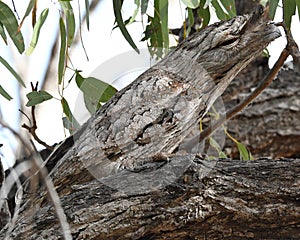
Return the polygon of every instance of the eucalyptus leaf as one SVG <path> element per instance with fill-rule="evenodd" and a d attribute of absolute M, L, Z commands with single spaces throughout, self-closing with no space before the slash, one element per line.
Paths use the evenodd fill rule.
<path fill-rule="evenodd" d="M 8 100 L 11 101 L 9 100 L 13 99 L 5 90 L 0 84 L 0 94 Z"/>
<path fill-rule="evenodd" d="M 200 3 L 200 0 L 181 0 L 183 3 L 184 4 L 189 8 L 190 8 L 194 9 L 198 7 Z"/>
<path fill-rule="evenodd" d="M 59 57 L 58 70 L 58 83 L 61 84 L 63 77 L 65 69 L 66 59 L 66 30 L 64 22 L 62 18 L 60 18 L 59 23 L 60 29 L 60 33 L 61 41 Z"/>
<path fill-rule="evenodd" d="M 26 52 L 27 55 L 30 55 L 33 51 L 35 48 L 37 44 L 40 32 L 41 29 L 48 15 L 49 9 L 47 8 L 48 9 L 44 9 L 40 15 L 40 16 L 35 25 L 33 30 L 33 34 L 32 39 L 30 43 L 29 47 Z"/>
<path fill-rule="evenodd" d="M 90 26 L 89 21 L 90 23 L 89 18 L 89 0 L 85 0 L 85 4 L 86 16 L 86 22 L 88 32 L 89 30 L 89 24 Z"/>
<path fill-rule="evenodd" d="M 22 79 L 17 73 L 9 64 L 7 61 L 0 56 L 0 61 L 11 73 L 24 88 L 25 86 L 24 81 Z"/>
<path fill-rule="evenodd" d="M 80 125 L 76 119 L 73 115 L 71 111 L 68 103 L 65 98 L 62 98 L 61 101 L 62 106 L 64 114 L 65 114 L 68 120 L 68 123 L 69 125 L 67 129 L 72 133 L 76 130 L 80 128 Z M 66 124 L 66 119 L 65 122 Z"/>
<path fill-rule="evenodd" d="M 19 53 L 23 53 L 25 48 L 24 44 L 24 40 L 22 35 L 20 31 L 18 29 L 18 23 L 16 18 L 14 14 L 10 8 L 4 3 L 1 0 L 0 3 L 0 21 L 2 24 L 6 29 L 10 37 L 17 48 L 19 52 Z"/>
<path fill-rule="evenodd" d="M 252 160 L 253 158 L 249 150 L 242 144 L 238 142 L 236 142 L 240 155 L 241 159 L 244 160 Z"/>
<path fill-rule="evenodd" d="M 75 23 L 75 19 L 73 9 L 70 3 L 71 2 L 60 2 L 61 5 L 66 17 L 66 21 L 67 25 L 66 24 L 67 30 L 67 46 L 70 47 L 73 41 L 75 33 L 75 27 L 76 29 Z"/>
<path fill-rule="evenodd" d="M 121 10 L 122 6 L 122 2 L 119 0 L 113 0 L 113 7 L 114 13 L 116 20 L 117 23 L 119 28 L 120 28 L 121 32 L 122 33 L 124 37 L 134 50 L 138 53 L 140 53 L 140 52 L 135 44 L 126 28 L 124 23 L 123 20 Z"/>
<path fill-rule="evenodd" d="M 77 70 L 75 80 L 77 84 L 77 85 L 83 93 L 84 97 L 85 104 L 87 108 L 91 114 L 95 112 L 100 106 L 101 108 L 101 103 L 107 102 L 117 91 L 114 87 L 102 81 L 92 77 L 85 78 L 81 76 L 79 72 Z"/>
<path fill-rule="evenodd" d="M 159 1 L 158 7 L 159 5 L 158 11 L 159 9 L 159 15 L 160 19 L 161 27 L 163 42 L 163 48 L 165 51 L 165 55 L 168 51 L 169 47 L 169 37 L 168 20 L 168 0 L 156 0 Z"/>
<path fill-rule="evenodd" d="M 269 1 L 269 12 L 268 14 L 270 19 L 273 20 L 275 16 L 276 11 L 278 6 L 279 0 L 273 0 Z"/>
<path fill-rule="evenodd" d="M 129 24 L 133 23 L 135 20 L 140 8 L 140 4 L 141 4 L 140 0 L 134 0 L 134 2 L 136 6 L 136 7 L 133 14 L 130 19 L 128 23 Z"/>
<path fill-rule="evenodd" d="M 25 19 L 26 19 L 32 10 L 34 6 L 34 5 L 37 0 L 30 0 L 27 7 L 26 11 L 22 19 L 18 28 L 19 32 L 21 28 Z"/>
<path fill-rule="evenodd" d="M 141 14 L 145 14 L 147 10 L 148 6 L 148 4 L 149 0 L 141 0 Z"/>
<path fill-rule="evenodd" d="M 296 5 L 296 4 L 295 0 L 283 0 L 283 16 L 284 22 L 287 28 L 290 29 L 291 25 L 292 16 L 295 15 Z"/>
<path fill-rule="evenodd" d="M 3 25 L 0 21 L 0 34 L 2 38 L 6 45 L 7 45 L 7 37 L 4 30 Z"/>
<path fill-rule="evenodd" d="M 26 96 L 28 99 L 29 100 L 26 105 L 28 107 L 34 106 L 43 102 L 49 100 L 53 98 L 52 95 L 45 91 L 33 91 L 29 93 Z"/>
<path fill-rule="evenodd" d="M 233 0 L 220 0 L 223 6 L 226 10 L 231 18 L 235 16 L 236 16 L 236 14 L 235 1 Z"/>

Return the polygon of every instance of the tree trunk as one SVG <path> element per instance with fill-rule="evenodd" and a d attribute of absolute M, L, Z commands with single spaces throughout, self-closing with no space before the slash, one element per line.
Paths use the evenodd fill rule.
<path fill-rule="evenodd" d="M 184 173 L 168 185 L 161 189 L 153 182 L 146 192 L 141 186 L 140 190 L 122 192 L 98 181 L 93 179 L 86 171 L 80 172 L 74 177 L 76 184 L 66 183 L 57 187 L 59 193 L 72 230 L 73 239 L 298 239 L 300 231 L 300 208 L 298 202 L 300 195 L 299 188 L 300 160 L 286 159 L 275 161 L 268 159 L 261 159 L 254 161 L 242 161 L 230 160 L 208 161 L 188 156 L 171 158 L 170 162 L 178 165 L 189 164 Z M 44 190 L 31 204 L 27 203 L 27 207 L 18 220 L 16 228 L 11 236 L 16 239 L 57 239 L 61 237 L 59 226 L 51 203 L 47 201 Z M 123 188 L 128 183 L 128 179 L 134 177 L 137 183 L 145 183 L 144 175 L 126 172 L 112 179 L 110 184 Z M 161 168 L 161 174 L 171 174 L 167 168 Z M 75 165 L 83 165 L 80 161 Z M 33 206 L 37 212 L 32 211 Z"/>
<path fill-rule="evenodd" d="M 186 239 L 281 238 L 297 238 L 299 234 L 299 160 L 288 159 L 277 161 L 262 159 L 255 161 L 237 161 L 224 159 L 217 161 L 202 160 L 197 153 L 202 153 L 200 144 L 192 147 L 186 139 L 198 129 L 197 123 L 207 112 L 216 99 L 222 94 L 236 74 L 255 58 L 268 43 L 279 36 L 275 27 L 262 18 L 262 11 L 236 18 L 229 21 L 215 24 L 192 36 L 182 43 L 163 60 L 115 96 L 94 115 L 73 138 L 67 139 L 47 160 L 47 166 L 71 228 L 72 238 L 77 239 Z M 34 190 L 31 185 L 26 188 L 18 217 L 10 235 L 13 239 L 57 239 L 62 238 L 61 230 L 53 206 L 43 185 Z M 0 234 L 4 238 L 6 229 L 5 227 Z"/>

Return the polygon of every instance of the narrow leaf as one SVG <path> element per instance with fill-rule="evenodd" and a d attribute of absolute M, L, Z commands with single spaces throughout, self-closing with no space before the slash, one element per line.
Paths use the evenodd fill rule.
<path fill-rule="evenodd" d="M 235 1 L 233 0 L 221 0 L 221 2 L 223 6 L 226 10 L 231 18 L 235 16 L 236 16 L 236 14 Z"/>
<path fill-rule="evenodd" d="M 60 2 L 60 3 L 62 7 L 66 17 L 67 29 L 67 46 L 70 47 L 73 41 L 75 33 L 75 19 L 73 9 L 70 3 L 71 2 Z"/>
<path fill-rule="evenodd" d="M 89 0 L 85 0 L 85 4 L 86 14 L 86 19 L 87 29 L 89 32 L 89 21 L 90 23 L 89 18 Z"/>
<path fill-rule="evenodd" d="M 295 4 L 296 4 L 299 18 L 300 21 L 300 0 L 295 0 Z"/>
<path fill-rule="evenodd" d="M 25 19 L 26 19 L 32 10 L 36 1 L 37 0 L 30 0 L 25 13 L 19 25 L 18 30 L 19 32 L 21 28 Z"/>
<path fill-rule="evenodd" d="M 169 49 L 169 37 L 168 20 L 168 0 L 156 0 L 159 1 L 159 11 L 161 26 L 162 35 L 163 39 L 163 47 L 165 51 L 166 54 Z"/>
<path fill-rule="evenodd" d="M 24 88 L 25 86 L 25 85 L 22 79 L 16 72 L 9 64 L 7 61 L 0 56 L 0 61 L 11 73 Z"/>
<path fill-rule="evenodd" d="M 48 9 L 44 9 L 40 15 L 34 27 L 33 32 L 32 40 L 31 41 L 29 47 L 26 52 L 27 55 L 30 55 L 33 51 L 35 48 L 37 44 L 40 32 L 41 29 L 48 15 L 49 9 L 47 8 Z"/>
<path fill-rule="evenodd" d="M 18 23 L 16 18 L 14 14 L 11 10 L 6 4 L 1 1 L 0 2 L 0 21 L 6 29 L 10 37 L 17 48 L 19 52 L 19 53 L 23 53 L 25 48 L 24 43 L 23 37 L 20 31 L 18 31 Z"/>
<path fill-rule="evenodd" d="M 202 28 L 208 25 L 210 20 L 210 12 L 208 7 L 205 7 L 203 0 L 200 4 L 198 12 L 198 16 L 202 18 L 202 24 L 201 28 Z"/>
<path fill-rule="evenodd" d="M 124 23 L 123 20 L 121 10 L 122 5 L 122 1 L 118 0 L 113 0 L 113 5 L 114 13 L 116 20 L 117 23 L 124 37 L 134 50 L 138 53 L 140 53 L 140 52 L 135 44 L 126 28 Z"/>
<path fill-rule="evenodd" d="M 61 101 L 62 106 L 63 110 L 64 113 L 69 121 L 70 125 L 70 128 L 69 129 L 71 133 L 76 130 L 80 128 L 80 125 L 73 115 L 71 111 L 68 103 L 65 98 L 62 98 Z"/>
<path fill-rule="evenodd" d="M 6 45 L 7 45 L 7 37 L 4 30 L 2 23 L 0 21 L 0 34 L 2 38 Z"/>
<path fill-rule="evenodd" d="M 242 144 L 238 142 L 236 143 L 240 154 L 242 160 L 252 160 L 253 158 L 249 150 Z"/>
<path fill-rule="evenodd" d="M 45 91 L 33 91 L 29 93 L 26 96 L 28 99 L 29 100 L 26 105 L 28 107 L 34 106 L 43 102 L 49 100 L 53 98 L 52 95 Z"/>
<path fill-rule="evenodd" d="M 200 3 L 200 0 L 181 0 L 183 3 L 184 4 L 189 8 L 190 8 L 194 9 L 198 7 Z"/>
<path fill-rule="evenodd" d="M 140 4 L 140 0 L 134 0 L 136 7 L 133 14 L 130 19 L 128 23 L 129 24 L 133 23 L 134 22 L 139 10 L 141 2 Z"/>
<path fill-rule="evenodd" d="M 66 55 L 66 32 L 65 25 L 62 18 L 61 17 L 59 22 L 60 28 L 60 33 L 61 39 L 60 52 L 59 56 L 58 71 L 58 83 L 61 84 L 63 77 L 65 69 Z"/>
<path fill-rule="evenodd" d="M 278 6 L 279 0 L 270 0 L 269 3 L 269 11 L 268 15 L 271 20 L 273 20 L 275 16 L 276 11 Z"/>
<path fill-rule="evenodd" d="M 148 6 L 148 4 L 149 0 L 141 0 L 141 14 L 145 14 L 147 10 Z"/>
<path fill-rule="evenodd" d="M 0 94 L 8 100 L 11 101 L 9 100 L 13 99 L 4 89 L 0 84 Z"/>
<path fill-rule="evenodd" d="M 283 16 L 284 22 L 287 28 L 290 29 L 291 24 L 292 16 L 295 15 L 296 5 L 295 0 L 283 0 Z"/>
<path fill-rule="evenodd" d="M 212 2 L 211 3 L 214 8 L 215 8 L 217 16 L 220 20 L 225 20 L 230 19 L 230 17 L 224 10 L 220 4 L 221 3 L 217 0 L 212 0 Z"/>

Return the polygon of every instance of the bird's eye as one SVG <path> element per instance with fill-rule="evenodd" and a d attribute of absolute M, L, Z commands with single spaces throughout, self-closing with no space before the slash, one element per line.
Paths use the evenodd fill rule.
<path fill-rule="evenodd" d="M 237 43 L 238 39 L 239 38 L 232 38 L 230 39 L 229 39 L 219 44 L 219 46 L 227 46 L 232 44 Z"/>

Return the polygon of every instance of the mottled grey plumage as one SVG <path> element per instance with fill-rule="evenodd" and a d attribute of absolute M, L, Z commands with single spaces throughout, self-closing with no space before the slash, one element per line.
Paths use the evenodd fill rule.
<path fill-rule="evenodd" d="M 177 150 L 193 128 L 198 124 L 199 119 L 205 115 L 214 102 L 223 92 L 237 74 L 241 70 L 253 59 L 260 54 L 267 45 L 281 34 L 276 26 L 265 19 L 262 9 L 259 9 L 251 15 L 238 16 L 228 21 L 216 23 L 193 35 L 184 41 L 165 58 L 140 76 L 131 84 L 119 92 L 88 121 L 80 134 L 80 138 L 75 143 L 72 152 L 76 152 L 76 160 L 81 160 L 86 168 L 99 178 L 107 176 L 123 168 L 133 168 L 147 159 L 158 159 L 173 153 Z M 71 153 L 61 160 L 60 172 L 65 169 L 66 174 L 74 161 L 70 159 Z"/>

